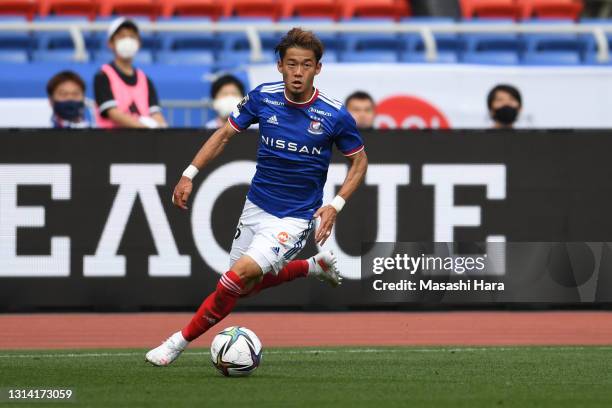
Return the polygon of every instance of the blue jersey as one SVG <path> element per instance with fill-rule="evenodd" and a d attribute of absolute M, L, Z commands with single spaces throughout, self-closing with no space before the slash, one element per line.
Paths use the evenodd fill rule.
<path fill-rule="evenodd" d="M 316 211 L 322 204 L 323 187 L 325 183 L 334 144 L 346 157 L 362 151 L 364 146 L 354 120 L 342 104 L 316 89 L 311 99 L 303 103 L 295 103 L 285 97 L 283 81 L 260 85 L 248 94 L 229 117 L 230 124 L 236 131 L 240 131 L 255 123 L 259 123 L 259 142 L 256 171 L 248 193 L 248 199 L 265 211 L 280 218 L 289 217 L 304 219 L 311 219 Z"/>

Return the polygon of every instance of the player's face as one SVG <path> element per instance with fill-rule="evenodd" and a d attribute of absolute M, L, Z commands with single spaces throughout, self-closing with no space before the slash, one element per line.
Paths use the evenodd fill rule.
<path fill-rule="evenodd" d="M 55 91 L 53 92 L 52 99 L 55 102 L 60 102 L 72 100 L 76 100 L 80 101 L 84 100 L 84 96 L 83 92 L 81 88 L 76 82 L 72 81 L 65 81 L 56 87 Z"/>
<path fill-rule="evenodd" d="M 289 48 L 286 52 L 284 58 L 278 61 L 278 71 L 282 74 L 286 90 L 297 99 L 301 96 L 309 97 L 313 87 L 314 77 L 321 71 L 321 63 L 316 61 L 315 53 L 311 50 L 299 48 Z"/>

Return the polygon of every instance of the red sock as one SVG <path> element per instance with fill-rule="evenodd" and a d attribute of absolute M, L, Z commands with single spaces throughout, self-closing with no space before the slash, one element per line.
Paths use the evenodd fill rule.
<path fill-rule="evenodd" d="M 182 335 L 186 340 L 191 341 L 197 338 L 229 314 L 233 310 L 238 298 L 242 296 L 243 292 L 244 286 L 239 276 L 234 272 L 230 270 L 221 276 L 215 291 L 206 298 L 197 311 L 188 325 L 182 329 Z"/>
<path fill-rule="evenodd" d="M 280 285 L 281 283 L 288 282 L 300 277 L 306 277 L 308 273 L 308 260 L 295 260 L 290 262 L 276 275 L 273 273 L 269 273 L 265 274 L 262 281 L 253 288 L 248 294 L 249 295 L 255 294 L 264 289 Z"/>

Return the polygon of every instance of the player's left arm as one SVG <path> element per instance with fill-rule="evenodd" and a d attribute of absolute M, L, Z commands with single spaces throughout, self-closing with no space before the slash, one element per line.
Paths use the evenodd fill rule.
<path fill-rule="evenodd" d="M 368 165 L 368 160 L 365 150 L 362 150 L 357 153 L 346 157 L 350 161 L 350 166 L 346 177 L 337 196 L 332 203 L 319 208 L 314 215 L 315 218 L 320 216 L 320 223 L 315 235 L 315 242 L 322 246 L 331 234 L 331 230 L 335 222 L 338 212 L 337 207 L 343 205 L 362 183 L 366 173 Z M 334 201 L 340 201 L 340 203 L 335 203 Z M 337 198 L 340 197 L 342 201 Z"/>

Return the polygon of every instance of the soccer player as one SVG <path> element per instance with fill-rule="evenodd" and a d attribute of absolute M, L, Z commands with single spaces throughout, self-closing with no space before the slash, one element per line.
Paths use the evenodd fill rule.
<path fill-rule="evenodd" d="M 230 269 L 221 276 L 215 291 L 206 298 L 189 323 L 156 348 L 146 353 L 146 360 L 157 366 L 165 366 L 173 362 L 189 343 L 204 333 L 230 313 L 240 298 L 300 277 L 314 276 L 335 286 L 341 283 L 335 256 L 331 251 L 324 251 L 306 260 L 291 260 L 299 253 L 311 231 L 314 218 L 321 218 L 315 234 L 315 241 L 322 246 L 329 236 L 337 215 L 347 200 L 363 181 L 367 167 L 367 158 L 362 141 L 354 120 L 341 103 L 331 98 L 313 86 L 314 78 L 321 70 L 323 43 L 311 32 L 295 28 L 287 33 L 276 47 L 279 58 L 277 65 L 284 81 L 263 84 L 248 93 L 229 117 L 228 122 L 208 139 L 183 174 L 174 190 L 173 203 L 184 210 L 192 190 L 192 180 L 200 170 L 220 154 L 233 136 L 255 123 L 259 123 L 260 140 L 258 149 L 256 173 L 251 184 L 230 253 Z M 348 159 L 350 166 L 347 176 L 337 195 L 330 203 L 322 206 L 322 196 L 334 144 Z"/>

